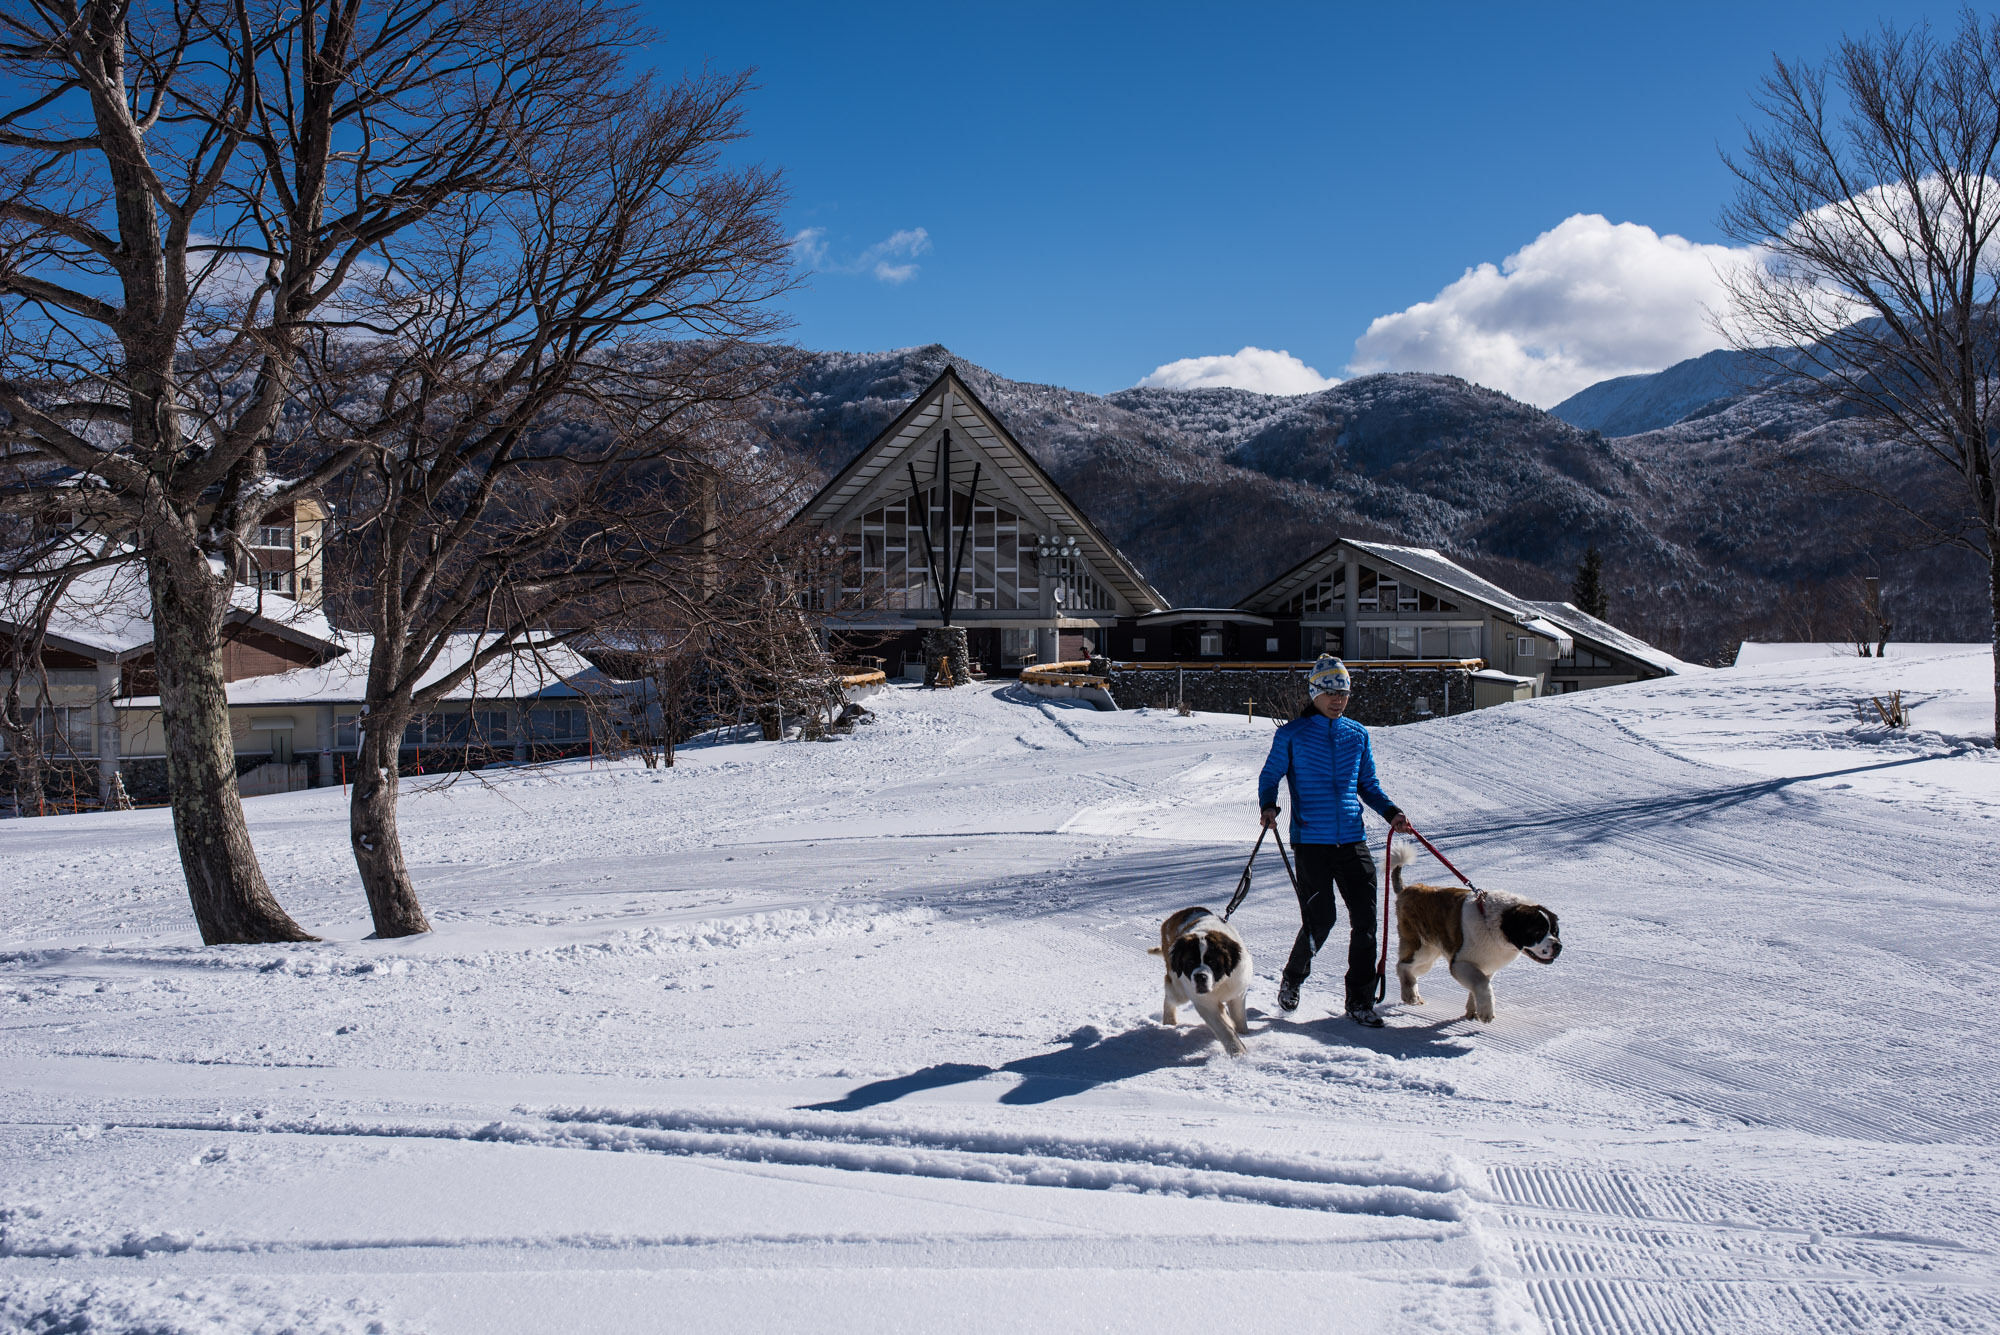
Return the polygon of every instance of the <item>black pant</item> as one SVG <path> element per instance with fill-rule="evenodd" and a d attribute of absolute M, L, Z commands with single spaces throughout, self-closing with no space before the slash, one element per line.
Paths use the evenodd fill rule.
<path fill-rule="evenodd" d="M 1302 924 L 1285 970 L 1285 978 L 1301 982 L 1310 974 L 1312 960 L 1337 923 L 1337 906 L 1333 892 L 1335 885 L 1348 908 L 1352 926 L 1345 983 L 1346 1008 L 1371 1007 L 1376 997 L 1378 871 L 1366 842 L 1337 845 L 1304 843 L 1294 844 Z"/>

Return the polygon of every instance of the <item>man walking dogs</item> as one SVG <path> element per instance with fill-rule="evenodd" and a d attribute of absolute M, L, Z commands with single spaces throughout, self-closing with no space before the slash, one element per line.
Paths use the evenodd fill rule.
<path fill-rule="evenodd" d="M 1294 1012 L 1313 958 L 1338 922 L 1334 886 L 1348 907 L 1351 929 L 1345 985 L 1347 1016 L 1364 1026 L 1383 1026 L 1373 1007 L 1377 950 L 1376 867 L 1366 841 L 1360 802 L 1365 801 L 1399 832 L 1410 832 L 1411 824 L 1378 784 L 1367 728 L 1343 716 L 1351 695 L 1351 676 L 1341 659 L 1322 655 L 1307 677 L 1311 706 L 1278 730 L 1258 784 L 1262 826 L 1274 830 L 1278 816 L 1277 789 L 1281 777 L 1289 782 L 1292 802 L 1292 829 L 1302 924 L 1281 980 L 1277 1001 L 1284 1012 Z"/>

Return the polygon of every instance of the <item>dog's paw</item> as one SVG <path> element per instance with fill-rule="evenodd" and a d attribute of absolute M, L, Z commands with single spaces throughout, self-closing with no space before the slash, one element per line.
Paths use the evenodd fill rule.
<path fill-rule="evenodd" d="M 1403 1003 L 1407 1005 L 1422 1005 L 1427 1004 L 1425 998 L 1414 990 L 1404 991 L 1402 998 Z"/>

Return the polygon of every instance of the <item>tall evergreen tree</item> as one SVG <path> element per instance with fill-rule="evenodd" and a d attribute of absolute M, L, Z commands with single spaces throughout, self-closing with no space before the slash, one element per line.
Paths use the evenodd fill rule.
<path fill-rule="evenodd" d="M 1600 619 L 1607 617 L 1608 599 L 1603 586 L 1603 561 L 1600 551 L 1593 544 L 1588 546 L 1572 581 L 1570 602 L 1585 612 Z"/>

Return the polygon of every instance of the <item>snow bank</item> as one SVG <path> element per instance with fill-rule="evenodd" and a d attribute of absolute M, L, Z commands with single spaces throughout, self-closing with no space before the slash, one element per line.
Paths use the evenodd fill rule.
<path fill-rule="evenodd" d="M 122 1280 L 100 1277 L 78 1280 L 16 1277 L 0 1293 L 0 1328 L 58 1335 L 383 1335 L 393 1328 L 375 1304 L 356 1299 L 337 1301 L 272 1283 L 241 1282 L 219 1284 L 177 1280 Z"/>

